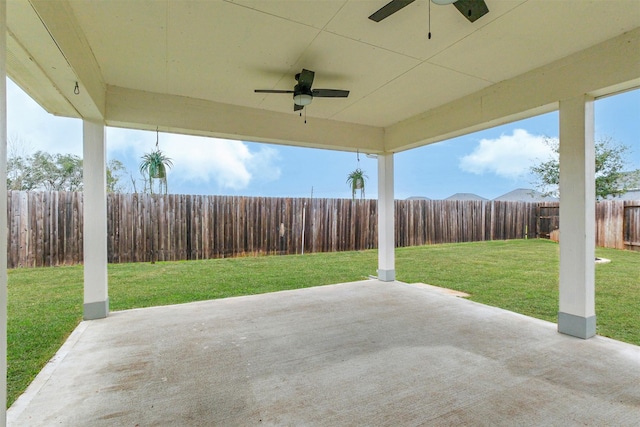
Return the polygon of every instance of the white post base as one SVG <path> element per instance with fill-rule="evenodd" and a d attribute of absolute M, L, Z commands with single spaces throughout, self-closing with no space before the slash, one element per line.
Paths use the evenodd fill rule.
<path fill-rule="evenodd" d="M 566 313 L 560 312 L 558 314 L 558 332 L 568 335 L 583 339 L 587 339 L 596 335 L 596 316 L 582 317 Z"/>
<path fill-rule="evenodd" d="M 108 297 L 105 301 L 101 301 L 88 303 L 84 303 L 83 310 L 84 308 L 83 320 L 92 320 L 104 318 L 108 317 L 109 311 L 109 302 Z"/>
<path fill-rule="evenodd" d="M 391 282 L 395 280 L 395 269 L 391 270 L 387 270 L 379 269 L 377 271 L 378 279 L 381 281 L 387 282 Z"/>

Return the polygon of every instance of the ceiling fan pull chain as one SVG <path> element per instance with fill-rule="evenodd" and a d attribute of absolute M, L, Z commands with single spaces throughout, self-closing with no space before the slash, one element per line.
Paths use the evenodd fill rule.
<path fill-rule="evenodd" d="M 430 29 L 431 21 L 431 1 L 429 1 L 428 4 L 428 38 L 430 41 L 431 37 L 431 27 Z"/>

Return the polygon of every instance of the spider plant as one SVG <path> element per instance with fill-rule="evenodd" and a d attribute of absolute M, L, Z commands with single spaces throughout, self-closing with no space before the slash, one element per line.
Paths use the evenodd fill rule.
<path fill-rule="evenodd" d="M 142 155 L 142 161 L 139 166 L 139 170 L 143 175 L 148 177 L 150 191 L 153 195 L 153 180 L 155 179 L 159 180 L 159 192 L 162 193 L 164 188 L 164 193 L 166 194 L 168 190 L 167 183 L 167 175 L 166 177 L 167 168 L 171 168 L 173 164 L 171 159 L 163 154 L 160 149 Z"/>
<path fill-rule="evenodd" d="M 361 200 L 365 195 L 365 182 L 368 177 L 360 168 L 357 168 L 349 174 L 346 182 L 351 187 L 352 193 L 352 199 L 355 200 L 357 190 L 361 190 L 360 191 Z"/>

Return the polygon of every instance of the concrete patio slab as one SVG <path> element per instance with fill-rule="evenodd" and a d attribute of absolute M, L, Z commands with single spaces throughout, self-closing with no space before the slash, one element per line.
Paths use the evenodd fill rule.
<path fill-rule="evenodd" d="M 82 322 L 56 356 L 7 414 L 10 426 L 264 426 L 275 425 L 296 426 L 541 425 L 598 425 L 637 426 L 640 419 L 640 347 L 598 337 L 586 341 L 558 334 L 553 324 L 448 295 L 425 286 L 371 280 L 268 294 L 111 313 L 107 319 Z"/>

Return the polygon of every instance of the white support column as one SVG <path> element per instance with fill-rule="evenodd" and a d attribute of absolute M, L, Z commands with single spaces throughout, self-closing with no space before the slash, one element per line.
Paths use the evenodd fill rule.
<path fill-rule="evenodd" d="M 377 272 L 379 280 L 386 281 L 395 281 L 395 225 L 394 216 L 395 212 L 394 205 L 394 181 L 393 154 L 390 153 L 382 155 L 378 155 L 378 270 Z"/>
<path fill-rule="evenodd" d="M 7 147 L 6 68 L 6 0 L 0 0 L 0 403 L 0 426 L 6 426 L 6 416 L 7 384 L 6 380 L 7 370 L 7 223 L 7 187 L 6 183 Z"/>
<path fill-rule="evenodd" d="M 558 332 L 586 339 L 595 335 L 596 329 L 595 302 L 595 162 L 593 97 L 583 96 L 560 102 L 560 288 L 558 322 Z"/>
<path fill-rule="evenodd" d="M 109 310 L 107 272 L 107 213 L 106 190 L 106 148 L 104 123 L 84 119 L 83 126 L 83 151 L 84 221 L 84 319 L 89 320 L 107 317 Z"/>

